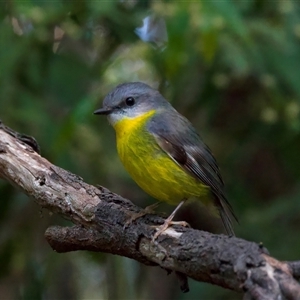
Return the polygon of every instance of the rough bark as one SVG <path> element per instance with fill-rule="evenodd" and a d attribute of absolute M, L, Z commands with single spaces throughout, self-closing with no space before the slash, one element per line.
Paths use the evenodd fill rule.
<path fill-rule="evenodd" d="M 126 226 L 127 222 L 133 214 L 142 211 L 128 200 L 121 197 L 100 186 L 96 187 L 86 183 L 79 177 L 52 164 L 37 153 L 38 147 L 34 139 L 17 133 L 0 123 L 0 176 L 22 190 L 26 194 L 34 199 L 37 204 L 72 221 L 75 225 L 71 227 L 64 227 L 54 226 L 47 229 L 45 236 L 52 248 L 58 252 L 64 252 L 80 250 L 99 251 L 128 257 L 147 265 L 158 266 L 176 273 L 183 291 L 188 291 L 186 276 L 196 280 L 214 284 L 240 292 L 244 292 L 244 299 L 300 299 L 300 286 L 297 281 L 300 277 L 300 262 L 282 262 L 271 257 L 262 245 L 235 237 L 222 236 L 179 226 L 174 226 L 168 229 L 153 243 L 151 239 L 156 231 L 154 227 L 163 223 L 164 219 L 156 215 L 147 215 Z"/>

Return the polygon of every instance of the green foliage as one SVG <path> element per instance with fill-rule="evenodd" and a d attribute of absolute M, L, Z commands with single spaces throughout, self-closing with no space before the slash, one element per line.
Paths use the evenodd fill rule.
<path fill-rule="evenodd" d="M 299 259 L 300 246 L 297 229 L 300 225 L 300 162 L 299 157 L 300 137 L 300 4 L 296 1 L 163 1 L 58 1 L 20 1 L 6 2 L 0 10 L 0 117 L 8 126 L 36 138 L 41 146 L 42 154 L 52 162 L 77 174 L 92 184 L 101 184 L 133 200 L 140 206 L 153 201 L 139 189 L 126 173 L 118 160 L 115 149 L 114 134 L 106 121 L 91 114 L 99 107 L 104 96 L 115 85 L 122 82 L 140 80 L 160 89 L 178 110 L 190 119 L 216 156 L 226 183 L 228 198 L 241 222 L 236 227 L 237 236 L 263 243 L 273 255 L 285 260 Z M 50 217 L 7 183 L 2 181 L 0 185 L 0 257 L 1 273 L 0 294 L 5 298 L 37 299 L 72 298 L 145 298 L 186 299 L 193 298 L 232 299 L 241 297 L 219 288 L 193 282 L 191 295 L 181 295 L 173 277 L 121 258 L 116 258 L 100 254 L 92 255 L 84 253 L 62 255 L 53 253 L 43 238 L 43 232 L 50 224 L 65 223 L 57 217 Z M 144 43 L 134 32 L 135 28 L 141 26 L 143 18 L 152 14 L 164 18 L 169 39 L 164 47 L 159 48 L 153 43 Z M 188 214 L 182 216 L 199 228 L 207 228 L 199 212 L 199 220 L 188 220 Z"/>

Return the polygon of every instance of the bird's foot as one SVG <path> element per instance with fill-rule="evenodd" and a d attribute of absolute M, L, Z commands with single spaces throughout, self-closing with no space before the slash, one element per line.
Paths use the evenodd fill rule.
<path fill-rule="evenodd" d="M 127 220 L 124 226 L 124 228 L 126 228 L 132 223 L 139 218 L 144 216 L 148 214 L 154 214 L 156 213 L 155 210 L 160 203 L 161 202 L 156 202 L 158 203 L 155 203 L 146 207 L 139 212 L 140 213 L 135 213 L 131 216 L 129 220 Z"/>
<path fill-rule="evenodd" d="M 172 219 L 167 218 L 163 224 L 158 227 L 156 227 L 157 232 L 154 235 L 152 239 L 152 242 L 156 242 L 155 241 L 158 237 L 160 235 L 170 227 L 173 225 L 180 225 L 186 227 L 190 227 L 190 226 L 187 222 L 183 221 L 172 221 Z"/>

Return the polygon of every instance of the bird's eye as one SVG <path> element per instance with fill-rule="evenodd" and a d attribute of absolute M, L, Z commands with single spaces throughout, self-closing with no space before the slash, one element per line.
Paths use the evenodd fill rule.
<path fill-rule="evenodd" d="M 133 97 L 130 97 L 126 98 L 125 102 L 127 106 L 133 106 L 135 103 L 135 99 Z"/>

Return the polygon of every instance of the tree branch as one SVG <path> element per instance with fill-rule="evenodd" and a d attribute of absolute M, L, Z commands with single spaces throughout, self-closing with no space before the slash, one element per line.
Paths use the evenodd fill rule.
<path fill-rule="evenodd" d="M 128 257 L 147 265 L 157 265 L 167 270 L 176 272 L 183 290 L 187 290 L 186 275 L 196 280 L 215 284 L 226 288 L 245 293 L 244 299 L 300 299 L 300 286 L 297 281 L 300 277 L 300 261 L 294 262 L 281 262 L 269 256 L 267 251 L 262 245 L 244 240 L 239 238 L 213 234 L 179 226 L 168 228 L 154 244 L 151 239 L 155 231 L 155 225 L 162 224 L 164 219 L 155 215 L 147 215 L 138 219 L 127 227 L 125 225 L 132 215 L 142 210 L 128 200 L 121 197 L 100 186 L 96 187 L 87 184 L 79 177 L 52 164 L 32 149 L 39 150 L 34 139 L 14 132 L 0 123 L 0 176 L 19 188 L 25 193 L 33 198 L 37 204 L 72 221 L 76 225 L 66 228 L 55 226 L 48 228 L 45 234 L 47 240 L 53 249 L 58 252 L 64 252 L 80 250 L 99 251 Z"/>

